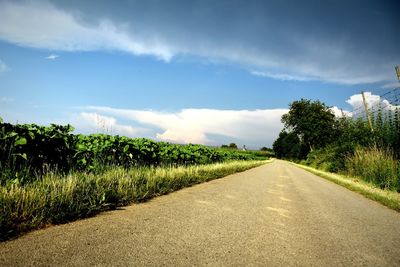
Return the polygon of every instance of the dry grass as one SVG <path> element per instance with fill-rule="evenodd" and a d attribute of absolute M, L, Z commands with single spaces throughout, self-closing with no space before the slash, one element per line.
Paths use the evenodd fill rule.
<path fill-rule="evenodd" d="M 116 167 L 97 175 L 78 172 L 62 176 L 56 173 L 50 172 L 45 175 L 39 180 L 24 185 L 18 184 L 10 184 L 0 187 L 0 202 L 2 206 L 0 210 L 0 240 L 7 239 L 22 232 L 41 227 L 45 225 L 63 223 L 85 217 L 91 216 L 103 210 L 111 209 L 134 202 L 139 202 L 186 187 L 259 166 L 270 161 L 236 161 L 232 162 L 193 166 L 179 167 L 160 167 L 154 168 L 144 167 L 127 170 L 120 167 Z"/>

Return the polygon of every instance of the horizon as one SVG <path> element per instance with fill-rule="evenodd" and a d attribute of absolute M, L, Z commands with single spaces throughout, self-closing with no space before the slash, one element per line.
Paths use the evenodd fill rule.
<path fill-rule="evenodd" d="M 362 105 L 361 91 L 365 91 L 366 101 L 370 106 L 385 101 L 383 95 L 399 85 L 393 66 L 400 63 L 398 24 L 400 20 L 396 13 L 400 5 L 395 1 L 354 1 L 301 1 L 155 1 L 123 1 L 116 5 L 110 1 L 0 1 L 0 117 L 9 123 L 70 124 L 76 128 L 76 133 L 97 133 L 101 124 L 115 134 L 178 143 L 195 143 L 214 146 L 232 143 L 254 149 L 271 146 L 283 127 L 281 116 L 287 112 L 289 103 L 302 98 L 322 101 L 332 108 L 337 117 L 343 112 L 350 115 Z"/>

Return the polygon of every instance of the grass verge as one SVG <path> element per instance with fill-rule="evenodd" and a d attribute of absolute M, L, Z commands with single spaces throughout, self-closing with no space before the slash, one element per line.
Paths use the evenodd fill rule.
<path fill-rule="evenodd" d="M 101 211 L 112 209 L 134 202 L 140 202 L 156 196 L 165 194 L 185 187 L 215 179 L 262 165 L 270 161 L 236 161 L 232 162 L 203 165 L 179 167 L 160 167 L 154 168 L 146 167 L 127 169 L 116 167 L 97 175 L 79 172 L 61 176 L 55 173 L 48 173 L 39 180 L 30 183 L 26 185 L 10 184 L 0 187 L 0 202 L 2 206 L 0 210 L 0 240 L 5 240 L 27 231 L 49 225 L 69 222 L 81 218 L 92 216 Z"/>
<path fill-rule="evenodd" d="M 368 198 L 378 202 L 388 207 L 397 211 L 400 211 L 400 193 L 388 190 L 379 189 L 374 185 L 370 183 L 364 181 L 357 178 L 336 174 L 323 171 L 315 169 L 314 168 L 291 162 L 292 164 L 310 172 L 337 184 L 345 187 L 351 190 L 359 193 Z"/>

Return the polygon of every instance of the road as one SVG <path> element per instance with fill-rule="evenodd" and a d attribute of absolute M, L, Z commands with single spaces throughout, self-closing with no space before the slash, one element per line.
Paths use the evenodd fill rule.
<path fill-rule="evenodd" d="M 272 163 L 241 173 L 184 189 L 142 204 L 136 204 L 91 218 L 32 232 L 12 241 L 0 243 L 0 266 L 54 265 L 81 266 L 101 265 L 126 266 L 261 266 L 350 266 L 354 265 L 379 266 L 400 266 L 400 214 L 362 196 L 316 176 L 285 162 L 276 160 Z"/>

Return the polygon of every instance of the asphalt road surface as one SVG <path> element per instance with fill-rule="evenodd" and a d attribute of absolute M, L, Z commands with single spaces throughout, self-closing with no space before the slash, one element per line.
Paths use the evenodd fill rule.
<path fill-rule="evenodd" d="M 142 204 L 136 204 L 111 212 L 107 212 L 92 218 L 32 232 L 12 241 L 0 243 L 0 266 L 46 265 L 89 266 L 96 265 L 111 266 L 205 266 L 285 266 L 289 265 L 304 266 L 400 266 L 400 214 L 364 197 L 282 161 L 274 162 L 248 171 L 184 189 Z"/>

